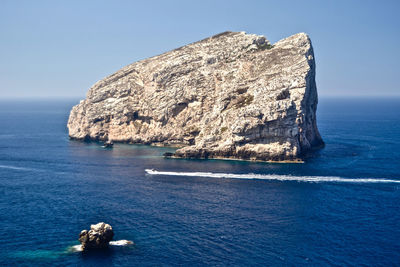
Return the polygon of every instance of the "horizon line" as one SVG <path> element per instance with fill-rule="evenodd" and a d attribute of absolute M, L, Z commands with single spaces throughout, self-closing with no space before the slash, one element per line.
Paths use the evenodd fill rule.
<path fill-rule="evenodd" d="M 4 97 L 0 96 L 0 100 L 63 100 L 61 99 L 70 100 L 82 100 L 86 99 L 86 96 L 8 96 Z M 319 95 L 317 99 L 341 98 L 358 98 L 362 99 L 373 98 L 400 98 L 400 94 L 386 94 L 384 95 Z"/>

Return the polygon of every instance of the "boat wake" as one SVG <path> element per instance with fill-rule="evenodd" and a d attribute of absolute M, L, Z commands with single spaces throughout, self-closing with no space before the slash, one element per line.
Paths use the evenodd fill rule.
<path fill-rule="evenodd" d="M 287 181 L 308 182 L 312 182 L 316 183 L 321 182 L 327 182 L 350 183 L 400 183 L 400 180 L 396 180 L 383 178 L 345 178 L 333 176 L 303 176 L 281 175 L 270 174 L 266 175 L 262 174 L 255 174 L 251 173 L 247 174 L 217 173 L 209 172 L 181 172 L 163 171 L 159 171 L 152 169 L 145 169 L 146 173 L 150 175 L 182 176 L 199 177 L 203 177 L 223 179 L 247 179 L 268 180 Z"/>

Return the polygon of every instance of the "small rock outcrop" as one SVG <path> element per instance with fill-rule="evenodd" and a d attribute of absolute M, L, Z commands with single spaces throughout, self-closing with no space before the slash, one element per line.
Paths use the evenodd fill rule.
<path fill-rule="evenodd" d="M 103 222 L 93 225 L 91 225 L 91 229 L 89 230 L 82 230 L 79 236 L 79 240 L 82 246 L 82 250 L 97 249 L 105 248 L 109 246 L 110 241 L 113 239 L 114 233 L 112 228 L 110 225 Z"/>
<path fill-rule="evenodd" d="M 269 161 L 298 160 L 306 151 L 323 144 L 316 123 L 317 95 L 314 54 L 310 39 L 306 34 L 300 33 L 282 40 L 272 45 L 264 36 L 239 32 L 225 32 L 148 59 L 137 62 L 127 66 L 93 85 L 88 92 L 87 98 L 72 108 L 68 122 L 69 136 L 74 139 L 138 143 L 169 146 L 176 146 L 180 148 L 171 156 L 189 158 L 226 158 Z"/>

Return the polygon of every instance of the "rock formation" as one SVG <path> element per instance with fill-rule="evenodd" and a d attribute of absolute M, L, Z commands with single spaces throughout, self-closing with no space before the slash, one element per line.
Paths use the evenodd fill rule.
<path fill-rule="evenodd" d="M 313 50 L 309 37 L 303 33 L 296 34 L 271 45 L 265 37 L 241 32 L 225 32 L 165 53 L 131 64 L 93 85 L 90 89 L 85 100 L 72 108 L 68 123 L 70 138 L 106 141 L 137 143 L 179 147 L 173 157 L 202 158 L 229 158 L 266 161 L 297 160 L 307 151 L 323 144 L 316 123 L 317 93 L 315 78 L 315 64 Z"/>
<path fill-rule="evenodd" d="M 105 222 L 100 222 L 100 223 L 93 225 L 91 225 L 91 229 L 89 231 L 85 230 L 81 231 L 80 235 L 79 236 L 79 240 L 82 246 L 82 250 L 94 249 L 105 248 L 109 246 L 109 243 L 112 239 L 114 235 L 112 227 L 108 224 L 103 223 Z"/>

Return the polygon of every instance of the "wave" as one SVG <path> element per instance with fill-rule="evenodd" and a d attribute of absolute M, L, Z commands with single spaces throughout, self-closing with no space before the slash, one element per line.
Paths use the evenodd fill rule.
<path fill-rule="evenodd" d="M 35 170 L 35 169 L 20 167 L 5 165 L 0 165 L 0 168 L 8 169 L 17 170 L 30 171 Z"/>
<path fill-rule="evenodd" d="M 70 247 L 69 246 L 68 251 L 73 252 L 79 252 L 83 251 L 82 246 L 83 245 L 75 245 Z"/>
<path fill-rule="evenodd" d="M 133 245 L 133 242 L 129 240 L 120 240 L 116 241 L 110 241 L 109 244 L 115 246 L 124 246 Z"/>
<path fill-rule="evenodd" d="M 152 169 L 145 169 L 146 173 L 152 175 L 184 176 L 199 177 L 215 178 L 222 179 L 246 179 L 269 180 L 287 181 L 308 182 L 328 182 L 351 183 L 400 183 L 400 180 L 396 180 L 383 178 L 347 178 L 332 176 L 302 176 L 282 175 L 268 174 L 270 175 L 248 173 L 250 174 L 241 174 L 223 173 L 201 172 L 181 172 L 163 171 L 159 171 Z"/>
<path fill-rule="evenodd" d="M 38 172 L 51 172 L 57 174 L 66 174 L 69 172 L 61 171 L 56 171 L 49 169 L 44 169 L 32 168 L 20 167 L 8 165 L 0 165 L 0 168 L 20 171 Z"/>
<path fill-rule="evenodd" d="M 116 241 L 110 241 L 109 244 L 111 246 L 127 246 L 135 244 L 132 241 L 128 240 L 118 240 Z M 83 245 L 75 245 L 68 248 L 69 253 L 70 252 L 79 252 L 83 251 L 82 246 Z"/>

